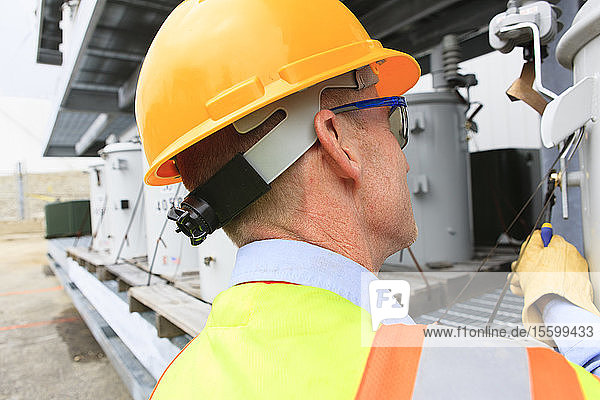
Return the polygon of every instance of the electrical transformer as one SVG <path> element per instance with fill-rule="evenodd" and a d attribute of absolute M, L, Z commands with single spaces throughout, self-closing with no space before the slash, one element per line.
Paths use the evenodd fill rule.
<path fill-rule="evenodd" d="M 411 94 L 406 96 L 410 112 L 410 143 L 404 150 L 409 164 L 408 183 L 415 219 L 419 232 L 417 240 L 411 247 L 419 263 L 430 268 L 448 267 L 457 262 L 469 260 L 473 252 L 469 159 L 465 128 L 465 106 L 453 90 L 440 90 L 435 92 Z M 415 265 L 407 252 L 403 251 L 387 259 L 385 264 L 398 265 Z"/>
<path fill-rule="evenodd" d="M 105 161 L 104 171 L 106 192 L 106 209 L 104 217 L 110 233 L 108 237 L 110 255 L 122 259 L 128 259 L 147 256 L 146 233 L 143 209 L 143 198 L 142 187 L 143 183 L 142 154 L 140 143 L 126 142 L 128 143 L 112 143 L 100 150 L 99 154 Z"/>
<path fill-rule="evenodd" d="M 230 240 L 221 228 L 210 235 L 202 244 L 198 246 L 198 252 L 200 260 L 200 288 L 201 298 L 206 301 L 211 303 L 220 292 L 227 289 L 235 261 L 237 249 L 234 243 Z"/>

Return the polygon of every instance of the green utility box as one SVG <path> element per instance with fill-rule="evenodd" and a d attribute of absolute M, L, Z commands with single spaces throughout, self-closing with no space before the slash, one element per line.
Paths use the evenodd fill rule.
<path fill-rule="evenodd" d="M 90 204 L 89 200 L 76 200 L 74 201 L 58 202 L 50 203 L 45 206 L 46 234 L 47 239 L 51 238 L 64 237 L 87 235 L 91 235 L 90 208 Z"/>

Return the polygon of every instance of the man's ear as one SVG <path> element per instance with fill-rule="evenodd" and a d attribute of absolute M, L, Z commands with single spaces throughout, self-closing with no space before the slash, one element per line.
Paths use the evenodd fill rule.
<path fill-rule="evenodd" d="M 316 115 L 314 121 L 315 131 L 324 153 L 325 160 L 339 177 L 343 179 L 350 179 L 358 183 L 361 175 L 361 167 L 354 151 L 347 146 L 343 147 L 342 140 L 343 135 L 341 131 L 342 127 L 334 113 L 329 110 L 321 110 Z"/>

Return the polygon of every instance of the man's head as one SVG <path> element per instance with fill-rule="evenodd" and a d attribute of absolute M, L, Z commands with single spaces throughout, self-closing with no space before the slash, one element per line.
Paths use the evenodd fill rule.
<path fill-rule="evenodd" d="M 375 97 L 399 96 L 411 88 L 420 77 L 420 66 L 410 55 L 384 47 L 371 38 L 355 16 L 338 0 L 263 0 L 260 5 L 244 0 L 183 1 L 169 16 L 152 42 L 139 74 L 135 105 L 136 120 L 149 166 L 144 179 L 149 185 L 168 185 L 182 180 L 190 190 L 211 177 L 182 208 L 170 210 L 169 218 L 176 219 L 180 229 L 197 244 L 210 232 L 229 221 L 227 231 L 237 244 L 268 237 L 283 237 L 308 241 L 350 256 L 351 248 L 361 248 L 368 252 L 352 258 L 375 267 L 385 256 L 409 244 L 414 238 L 415 230 L 405 182 L 406 161 L 386 128 L 385 108 L 346 112 L 336 116 L 326 109 L 352 101 Z M 273 131 L 244 157 L 232 156 L 248 149 L 277 124 L 281 116 L 273 115 L 262 127 L 255 124 L 272 112 L 272 106 L 325 87 L 319 86 L 350 72 L 384 60 L 384 64 L 378 70 L 380 81 L 377 87 L 360 91 L 332 89 L 322 95 L 321 113 L 314 96 L 308 111 L 287 118 Z M 299 131 L 283 129 L 287 124 L 300 127 Z M 235 214 L 245 208 L 243 215 L 231 221 Z M 314 124 L 302 125 L 314 117 Z M 274 185 L 265 196 L 269 183 Z M 247 208 L 261 194 L 265 195 Z M 328 87 L 351 87 L 344 84 Z M 232 127 L 245 134 L 240 136 Z"/>
<path fill-rule="evenodd" d="M 338 152 L 339 159 L 329 165 L 335 170 L 336 164 L 344 166 L 346 159 L 351 160 L 350 166 L 355 166 L 357 171 L 350 181 L 354 191 L 348 193 L 348 198 L 356 203 L 365 236 L 373 241 L 373 247 L 376 251 L 374 257 L 382 257 L 381 262 L 390 255 L 411 245 L 416 239 L 417 231 L 413 215 L 407 181 L 409 166 L 397 140 L 390 130 L 389 116 L 389 107 L 382 107 L 358 110 L 343 114 L 333 115 L 328 109 L 338 105 L 347 103 L 348 99 L 337 98 L 332 104 L 326 104 L 326 109 L 320 111 L 315 120 L 315 130 L 323 153 Z M 352 101 L 375 98 L 378 94 L 374 86 L 358 92 L 358 99 Z M 326 136 L 328 135 L 335 147 L 341 144 L 341 148 L 328 149 Z M 345 88 L 342 92 L 347 95 L 352 92 Z"/>
<path fill-rule="evenodd" d="M 415 241 L 416 232 L 406 180 L 408 166 L 398 143 L 390 130 L 388 118 L 389 107 L 353 111 L 336 115 L 329 109 L 351 102 L 378 97 L 374 85 L 359 91 L 352 89 L 326 89 L 321 96 L 321 110 L 314 117 L 314 127 L 318 140 L 306 153 L 272 183 L 272 189 L 223 228 L 238 246 L 257 240 L 273 238 L 304 240 L 342 253 L 372 268 L 378 268 L 385 258 Z M 231 125 L 183 151 L 175 158 L 185 186 L 191 190 L 204 182 L 231 159 L 236 153 L 245 152 L 284 118 L 286 113 L 277 112 L 261 125 L 248 133 L 241 135 Z"/>

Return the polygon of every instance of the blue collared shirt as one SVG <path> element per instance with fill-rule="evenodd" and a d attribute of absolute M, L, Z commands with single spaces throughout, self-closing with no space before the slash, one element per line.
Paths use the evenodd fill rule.
<path fill-rule="evenodd" d="M 301 241 L 272 239 L 253 242 L 240 248 L 237 254 L 236 261 L 229 286 L 255 281 L 279 281 L 321 288 L 337 294 L 370 312 L 368 297 L 368 286 L 371 281 L 378 279 L 375 275 L 359 264 L 350 259 L 332 251 Z M 549 301 L 544 310 L 543 316 L 546 324 L 575 323 L 588 325 L 600 323 L 600 317 L 578 307 L 561 298 Z M 566 358 L 596 374 L 600 374 L 600 348 L 582 340 L 577 341 L 554 338 L 559 350 Z M 402 319 L 384 322 L 393 323 L 414 324 L 412 317 L 408 316 Z"/>
<path fill-rule="evenodd" d="M 372 281 L 378 279 L 373 273 L 351 259 L 329 250 L 301 241 L 271 239 L 249 243 L 238 250 L 235 264 L 230 282 L 230 286 L 252 281 L 280 281 L 325 289 L 337 294 L 369 312 L 368 284 Z M 387 323 L 415 324 L 411 316 L 400 319 L 383 321 Z"/>

